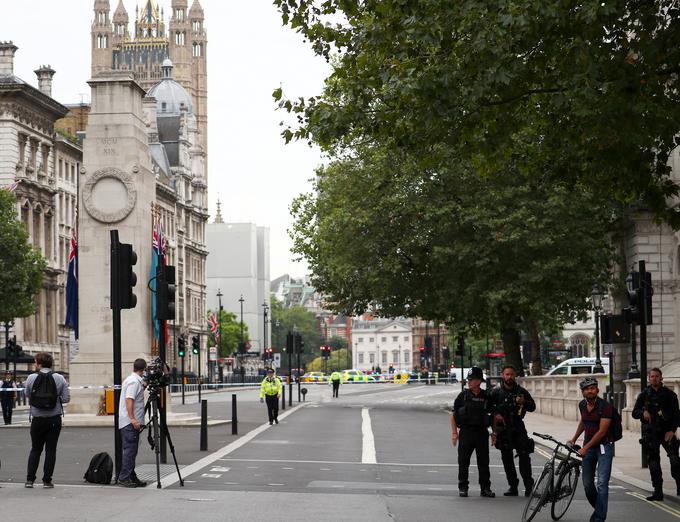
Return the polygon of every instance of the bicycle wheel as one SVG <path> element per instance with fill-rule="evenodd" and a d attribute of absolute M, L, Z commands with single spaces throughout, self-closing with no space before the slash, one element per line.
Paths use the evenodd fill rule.
<path fill-rule="evenodd" d="M 557 521 L 565 514 L 571 503 L 577 488 L 578 480 L 580 472 L 580 466 L 576 463 L 573 463 L 563 468 L 556 482 L 551 510 L 551 515 L 553 520 Z"/>
<path fill-rule="evenodd" d="M 552 485 L 553 475 L 553 467 L 551 463 L 548 463 L 543 469 L 531 492 L 530 496 L 525 506 L 522 517 L 522 522 L 530 522 L 540 510 L 547 502 L 550 497 L 550 489 Z"/>

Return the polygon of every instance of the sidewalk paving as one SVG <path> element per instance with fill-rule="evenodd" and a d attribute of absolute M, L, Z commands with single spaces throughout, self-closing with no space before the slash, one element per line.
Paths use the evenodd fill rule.
<path fill-rule="evenodd" d="M 651 481 L 648 468 L 641 468 L 641 447 L 639 443 L 640 433 L 624 430 L 622 439 L 615 444 L 615 455 L 612 472 L 612 478 L 615 478 L 642 490 L 652 492 Z M 551 434 L 554 438 L 563 441 L 571 439 L 576 431 L 577 422 L 537 413 L 528 413 L 524 420 L 530 436 L 534 432 Z M 664 480 L 664 494 L 666 499 L 680 503 L 680 497 L 676 496 L 675 482 L 671 476 L 669 461 L 664 451 L 661 451 L 661 463 Z M 535 437 L 536 444 L 552 449 L 551 443 Z M 581 435 L 580 443 L 583 440 Z"/>

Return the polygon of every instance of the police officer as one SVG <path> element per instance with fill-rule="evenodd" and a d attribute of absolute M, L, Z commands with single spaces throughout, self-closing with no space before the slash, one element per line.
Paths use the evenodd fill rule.
<path fill-rule="evenodd" d="M 269 424 L 279 423 L 278 418 L 279 399 L 282 391 L 282 384 L 280 379 L 274 375 L 274 370 L 270 367 L 267 371 L 267 375 L 261 383 L 260 402 L 266 401 L 268 412 Z"/>
<path fill-rule="evenodd" d="M 458 460 L 459 468 L 458 481 L 459 495 L 467 498 L 469 485 L 468 474 L 472 453 L 476 452 L 480 488 L 482 497 L 494 498 L 495 494 L 490 488 L 489 449 L 488 427 L 490 423 L 488 398 L 485 390 L 481 390 L 480 385 L 484 381 L 482 369 L 473 366 L 468 373 L 468 389 L 460 393 L 455 399 L 451 418 L 452 442 L 454 446 L 458 445 Z"/>
<path fill-rule="evenodd" d="M 518 453 L 520 473 L 525 487 L 525 496 L 529 496 L 534 484 L 532 474 L 530 454 L 533 450 L 533 442 L 528 436 L 523 420 L 526 413 L 535 411 L 536 407 L 535 403 L 528 391 L 516 383 L 516 369 L 509 365 L 504 367 L 501 375 L 503 382 L 494 388 L 490 393 L 490 401 L 493 412 L 492 435 L 492 444 L 501 451 L 501 456 L 509 486 L 503 496 L 517 496 L 519 482 L 513 456 L 513 449 Z"/>
<path fill-rule="evenodd" d="M 332 385 L 333 394 L 333 398 L 338 398 L 339 389 L 341 382 L 342 378 L 341 374 L 336 370 L 338 369 L 334 369 L 329 378 L 329 381 Z"/>
<path fill-rule="evenodd" d="M 17 397 L 17 391 L 12 389 L 17 387 L 16 384 L 12 378 L 12 372 L 6 371 L 4 380 L 0 381 L 0 389 L 0 404 L 2 409 L 4 424 L 7 425 L 11 424 L 12 414 L 14 407 L 14 403 Z"/>
<path fill-rule="evenodd" d="M 647 460 L 654 492 L 647 500 L 652 501 L 663 501 L 663 481 L 660 460 L 660 445 L 664 448 L 670 460 L 671 474 L 676 483 L 676 492 L 680 496 L 680 468 L 679 443 L 675 433 L 680 423 L 680 413 L 677 394 L 662 384 L 662 371 L 658 368 L 651 368 L 648 373 L 649 386 L 638 395 L 632 414 L 633 418 L 641 420 L 643 427 L 643 437 L 642 442 L 647 448 Z"/>

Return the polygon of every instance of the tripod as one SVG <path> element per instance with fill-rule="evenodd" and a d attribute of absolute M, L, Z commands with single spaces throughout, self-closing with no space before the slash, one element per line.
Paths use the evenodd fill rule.
<path fill-rule="evenodd" d="M 151 449 L 155 451 L 157 479 L 157 488 L 161 489 L 160 462 L 160 443 L 159 445 L 160 430 L 162 429 L 165 435 L 169 445 L 176 469 L 179 478 L 180 486 L 185 486 L 181 476 L 176 457 L 173 443 L 168 429 L 166 425 L 159 425 L 158 416 L 160 397 L 160 388 L 156 387 L 152 388 L 150 386 L 149 393 L 149 397 L 145 406 L 145 416 L 148 412 L 151 426 L 148 435 L 148 441 Z"/>

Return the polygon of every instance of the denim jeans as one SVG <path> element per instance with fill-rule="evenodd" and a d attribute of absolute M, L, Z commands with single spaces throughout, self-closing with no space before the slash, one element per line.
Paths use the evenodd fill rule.
<path fill-rule="evenodd" d="M 122 445 L 122 466 L 118 478 L 118 482 L 123 481 L 134 480 L 135 474 L 135 463 L 138 450 L 139 438 L 140 432 L 134 428 L 131 424 L 130 424 L 120 429 Z"/>
<path fill-rule="evenodd" d="M 608 505 L 608 490 L 614 453 L 614 444 L 608 443 L 590 448 L 583 459 L 582 468 L 583 483 L 586 496 L 594 511 L 591 520 L 600 521 L 606 520 Z M 597 472 L 597 486 L 595 483 L 595 475 Z M 604 447 L 604 453 L 600 449 Z"/>

